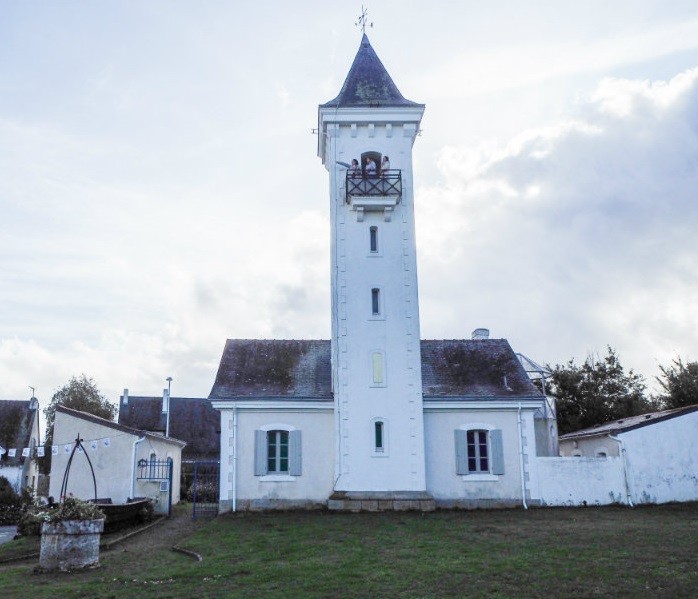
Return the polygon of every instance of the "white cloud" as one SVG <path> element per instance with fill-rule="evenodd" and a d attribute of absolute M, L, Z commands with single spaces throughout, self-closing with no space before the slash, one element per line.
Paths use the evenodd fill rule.
<path fill-rule="evenodd" d="M 698 246 L 695 242 L 695 224 L 698 220 L 698 127 L 698 69 L 692 69 L 664 82 L 604 80 L 579 110 L 578 120 L 522 134 L 507 144 L 475 152 L 446 147 L 439 161 L 445 184 L 419 190 L 417 195 L 420 254 L 423 330 L 430 336 L 465 334 L 477 326 L 491 326 L 494 335 L 509 337 L 517 349 L 542 361 L 563 362 L 573 356 L 583 358 L 588 351 L 603 350 L 607 342 L 618 348 L 624 362 L 651 377 L 657 372 L 656 363 L 667 363 L 676 352 L 698 358 Z M 458 309 L 443 310 L 444 287 Z"/>

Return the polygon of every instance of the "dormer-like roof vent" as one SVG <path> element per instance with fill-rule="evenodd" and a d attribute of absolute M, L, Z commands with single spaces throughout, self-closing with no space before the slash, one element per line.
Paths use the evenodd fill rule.
<path fill-rule="evenodd" d="M 472 340 L 484 340 L 489 339 L 489 329 L 485 328 L 476 328 L 472 333 Z"/>

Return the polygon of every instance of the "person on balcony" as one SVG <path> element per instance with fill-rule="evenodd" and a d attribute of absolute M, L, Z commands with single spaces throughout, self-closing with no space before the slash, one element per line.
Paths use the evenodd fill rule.
<path fill-rule="evenodd" d="M 351 164 L 351 165 L 348 170 L 350 178 L 355 178 L 360 176 L 360 169 L 359 164 L 357 159 L 352 159 Z"/>
<path fill-rule="evenodd" d="M 376 164 L 371 157 L 366 157 L 365 171 L 367 178 L 372 178 L 376 176 Z"/>
<path fill-rule="evenodd" d="M 387 156 L 383 156 L 381 164 L 381 175 L 382 177 L 386 177 L 390 168 L 390 164 L 389 157 L 386 155 Z"/>

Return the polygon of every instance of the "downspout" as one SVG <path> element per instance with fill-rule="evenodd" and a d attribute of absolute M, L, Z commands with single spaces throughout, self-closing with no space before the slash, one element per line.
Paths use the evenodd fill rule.
<path fill-rule="evenodd" d="M 232 481 L 232 511 L 236 513 L 237 487 L 237 433 L 237 409 L 235 405 L 233 407 L 233 458 Z"/>
<path fill-rule="evenodd" d="M 619 446 L 622 462 L 623 475 L 625 488 L 627 503 L 630 507 L 634 507 L 634 505 L 631 498 L 629 481 L 628 479 L 626 457 L 626 452 L 625 448 L 621 439 L 612 435 L 609 435 L 609 438 L 617 442 Z"/>
<path fill-rule="evenodd" d="M 134 441 L 132 449 L 132 474 L 131 479 L 132 483 L 131 488 L 131 498 L 135 498 L 136 471 L 136 464 L 135 460 L 136 456 L 136 446 L 141 442 L 145 441 L 146 437 L 142 436 L 141 438 Z"/>
<path fill-rule="evenodd" d="M 525 472 L 524 467 L 523 439 L 522 432 L 522 410 L 520 401 L 518 405 L 517 415 L 518 435 L 520 466 L 521 487 L 522 497 L 522 504 L 524 509 L 528 509 L 526 498 Z"/>

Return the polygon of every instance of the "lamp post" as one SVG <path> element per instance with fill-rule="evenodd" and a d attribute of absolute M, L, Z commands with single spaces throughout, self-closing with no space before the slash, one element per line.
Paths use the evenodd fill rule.
<path fill-rule="evenodd" d="M 171 410 L 171 383 L 173 379 L 170 375 L 166 379 L 167 383 L 168 381 L 167 400 L 168 408 L 166 416 L 166 436 L 169 437 L 170 412 Z"/>

